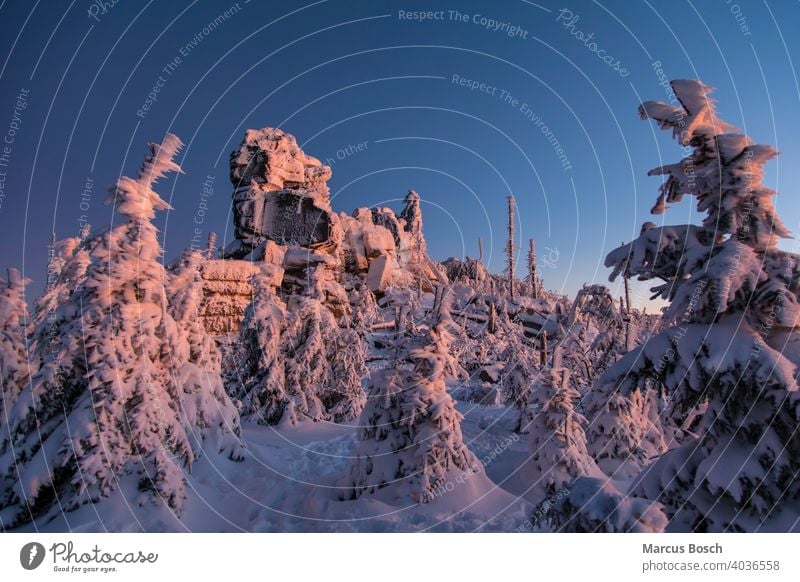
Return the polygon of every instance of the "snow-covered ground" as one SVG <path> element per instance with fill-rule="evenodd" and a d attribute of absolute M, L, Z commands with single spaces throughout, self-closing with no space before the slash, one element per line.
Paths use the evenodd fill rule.
<path fill-rule="evenodd" d="M 189 498 L 179 519 L 164 503 L 149 500 L 141 507 L 129 500 L 137 500 L 136 483 L 123 481 L 112 496 L 94 505 L 89 505 L 24 527 L 22 531 L 165 531 L 254 531 L 258 532 L 303 531 L 515 531 L 532 512 L 532 505 L 520 499 L 527 487 L 515 473 L 527 456 L 527 435 L 514 435 L 512 431 L 515 417 L 512 407 L 491 407 L 461 402 L 457 408 L 465 416 L 462 426 L 465 441 L 471 450 L 484 464 L 485 474 L 457 475 L 431 503 L 393 506 L 368 495 L 354 501 L 338 501 L 339 481 L 346 474 L 356 443 L 356 425 L 304 422 L 295 427 L 277 428 L 250 424 L 244 427 L 242 438 L 246 446 L 246 459 L 241 462 L 233 462 L 217 455 L 205 455 L 195 464 L 189 477 Z"/>

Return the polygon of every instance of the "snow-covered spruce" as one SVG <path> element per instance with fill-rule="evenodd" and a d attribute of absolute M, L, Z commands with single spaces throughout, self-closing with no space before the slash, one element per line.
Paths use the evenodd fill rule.
<path fill-rule="evenodd" d="M 370 333 L 373 325 L 379 320 L 380 312 L 374 293 L 362 282 L 357 285 L 349 294 L 351 309 L 350 315 L 346 321 L 347 326 L 355 330 L 364 338 Z"/>
<path fill-rule="evenodd" d="M 247 308 L 240 331 L 236 354 L 236 359 L 227 382 L 229 392 L 241 402 L 241 417 L 264 424 L 277 424 L 282 418 L 288 402 L 285 387 L 285 374 L 282 339 L 287 323 L 286 307 L 275 291 L 282 275 L 280 267 L 263 263 L 251 279 L 253 287 L 253 301 Z"/>
<path fill-rule="evenodd" d="M 89 225 L 85 224 L 78 237 L 72 237 L 58 241 L 54 245 L 48 263 L 47 285 L 43 293 L 36 299 L 31 326 L 31 342 L 33 355 L 43 352 L 45 343 L 53 342 L 53 338 L 63 321 L 74 317 L 69 301 L 70 296 L 83 285 L 88 267 L 91 261 L 90 253 L 93 246 L 97 244 L 97 237 L 89 237 Z M 32 362 L 35 367 L 42 362 Z"/>
<path fill-rule="evenodd" d="M 172 344 L 171 362 L 177 365 L 177 382 L 182 391 L 181 405 L 185 423 L 197 430 L 207 432 L 212 438 L 212 448 L 216 446 L 220 450 L 227 449 L 232 458 L 240 457 L 239 444 L 231 441 L 228 431 L 239 433 L 239 417 L 226 393 L 221 375 L 221 354 L 214 339 L 205 331 L 200 316 L 203 299 L 203 282 L 200 271 L 206 258 L 200 250 L 190 250 L 184 252 L 178 261 L 170 267 L 167 278 L 166 291 L 168 299 L 168 315 L 174 320 L 178 341 Z M 226 423 L 226 428 L 213 428 L 221 423 Z"/>
<path fill-rule="evenodd" d="M 662 226 L 645 223 L 639 238 L 611 252 L 605 262 L 613 268 L 612 279 L 624 271 L 641 279 L 659 279 L 664 282 L 652 291 L 671 302 L 665 313 L 665 329 L 619 361 L 598 380 L 604 390 L 620 390 L 625 396 L 654 380 L 668 392 L 675 412 L 688 412 L 702 405 L 706 409 L 695 429 L 697 437 L 666 453 L 646 469 L 632 488 L 634 494 L 664 503 L 672 531 L 760 531 L 796 527 L 800 513 L 800 433 L 796 430 L 800 416 L 797 374 L 800 352 L 797 330 L 800 275 L 797 256 L 777 249 L 776 240 L 789 234 L 776 215 L 772 200 L 775 192 L 763 185 L 764 164 L 778 153 L 770 146 L 756 144 L 717 117 L 708 87 L 697 80 L 672 81 L 679 103 L 645 102 L 639 110 L 643 118 L 653 118 L 692 152 L 678 163 L 655 168 L 650 174 L 667 175 L 653 213 L 658 213 L 687 194 L 698 198 L 698 211 L 706 213 L 701 225 Z"/>
<path fill-rule="evenodd" d="M 559 532 L 584 533 L 655 533 L 664 531 L 668 521 L 660 503 L 625 495 L 616 488 L 613 483 L 604 478 L 578 477 L 571 483 L 569 487 L 554 495 L 546 511 L 541 511 L 545 521 L 551 530 Z"/>
<path fill-rule="evenodd" d="M 335 422 L 345 422 L 357 419 L 364 407 L 366 396 L 363 386 L 363 379 L 367 371 L 365 366 L 366 352 L 367 321 L 378 313 L 366 313 L 360 332 L 347 326 L 353 317 L 350 300 L 345 289 L 329 269 L 318 266 L 310 275 L 309 298 L 303 300 L 302 306 L 314 305 L 319 317 L 315 314 L 314 319 L 319 322 L 322 341 L 326 362 L 325 376 L 318 388 L 318 395 L 323 408 L 325 419 Z M 368 309 L 373 298 L 370 290 L 366 289 L 364 300 Z M 299 370 L 304 358 L 294 361 L 295 370 Z M 334 313 L 340 314 L 341 325 L 335 318 Z M 312 335 L 312 344 L 317 336 Z"/>
<path fill-rule="evenodd" d="M 342 310 L 342 302 L 348 301 L 343 289 L 323 268 L 310 274 L 310 283 L 303 295 L 293 296 L 289 310 L 275 292 L 283 277 L 283 270 L 271 264 L 263 264 L 253 278 L 253 301 L 247 309 L 240 333 L 239 342 L 227 374 L 228 391 L 240 401 L 242 415 L 261 424 L 295 424 L 303 420 L 344 422 L 357 418 L 363 408 L 365 397 L 362 382 L 365 372 L 365 330 L 353 330 L 354 320 L 348 307 Z M 341 315 L 344 327 L 340 327 L 329 306 L 328 300 Z"/>
<path fill-rule="evenodd" d="M 101 235 L 92 250 L 83 285 L 70 294 L 67 304 L 62 306 L 56 342 L 41 347 L 41 367 L 15 403 L 10 428 L 14 452 L 6 451 L 0 460 L 1 472 L 16 471 L 18 479 L 0 502 L 3 507 L 16 506 L 15 524 L 33 520 L 55 507 L 68 511 L 111 494 L 123 479 L 134 477 L 142 494 L 138 503 L 160 500 L 179 512 L 186 495 L 184 469 L 189 468 L 203 450 L 239 457 L 239 416 L 226 394 L 208 382 L 208 373 L 191 360 L 187 336 L 169 313 L 164 283 L 166 275 L 159 259 L 162 253 L 152 221 L 156 211 L 170 208 L 153 189 L 154 181 L 181 168 L 172 159 L 182 144 L 176 136 L 167 134 L 161 144 L 153 144 L 136 178 L 120 177 L 108 198 L 124 221 Z"/>
<path fill-rule="evenodd" d="M 527 432 L 529 424 L 531 420 L 530 401 L 532 386 L 540 372 L 535 368 L 533 347 L 527 344 L 520 333 L 513 337 L 516 341 L 511 341 L 508 351 L 507 362 L 503 374 L 503 381 L 506 400 L 517 410 L 517 417 L 514 432 Z"/>
<path fill-rule="evenodd" d="M 284 350 L 286 375 L 286 404 L 282 422 L 292 424 L 307 419 L 316 421 L 325 419 L 325 410 L 320 398 L 331 375 L 330 365 L 325 343 L 325 336 L 333 333 L 337 325 L 333 316 L 320 300 L 310 297 L 303 297 L 300 307 L 291 314 Z"/>
<path fill-rule="evenodd" d="M 205 330 L 201 322 L 200 317 L 203 300 L 203 282 L 200 271 L 206 258 L 200 250 L 187 249 L 169 268 L 166 289 L 168 299 L 169 313 L 178 325 L 178 331 L 186 341 L 184 345 L 189 348 L 188 354 L 181 354 L 181 360 L 186 359 L 202 368 L 215 377 L 219 377 L 221 368 L 221 356 L 215 341 Z"/>
<path fill-rule="evenodd" d="M 530 414 L 531 420 L 528 426 L 529 434 L 529 457 L 522 468 L 525 481 L 530 485 L 524 497 L 538 505 L 568 486 L 575 477 L 589 475 L 594 476 L 600 473 L 588 452 L 584 430 L 585 419 L 575 411 L 573 401 L 579 394 L 569 383 L 569 371 L 563 368 L 542 371 L 541 381 L 534 389 L 531 396 L 531 406 L 536 408 Z"/>
<path fill-rule="evenodd" d="M 347 492 L 341 496 L 345 499 L 355 499 L 366 494 L 377 495 L 389 502 L 407 503 L 411 501 L 421 503 L 433 501 L 439 491 L 444 490 L 449 479 L 464 474 L 482 473 L 482 465 L 463 443 L 460 426 L 462 416 L 455 408 L 455 403 L 446 390 L 445 379 L 451 364 L 449 301 L 445 292 L 429 331 L 420 337 L 405 338 L 396 348 L 396 353 L 403 352 L 406 357 L 400 357 L 387 368 L 371 373 L 368 389 L 368 403 L 362 414 L 355 459 L 344 483 Z"/>
<path fill-rule="evenodd" d="M 599 466 L 612 479 L 629 479 L 638 474 L 648 461 L 648 455 L 642 444 L 648 427 L 640 411 L 631 400 L 616 391 L 606 394 L 598 390 L 590 392 L 585 403 L 587 411 L 592 420 L 587 429 L 588 450 Z"/>
<path fill-rule="evenodd" d="M 26 328 L 28 324 L 28 311 L 24 296 L 25 287 L 30 282 L 17 269 L 9 269 L 7 280 L 0 280 L 0 455 L 4 452 L 8 444 L 7 421 L 14 403 L 20 393 L 29 382 L 31 372 L 26 337 Z"/>
<path fill-rule="evenodd" d="M 437 367 L 431 375 L 444 379 L 460 379 L 465 377 L 466 373 L 461 366 L 457 358 L 453 355 L 454 331 L 459 330 L 453 321 L 451 313 L 453 295 L 449 285 L 440 283 L 437 287 L 436 298 L 434 304 L 433 322 L 428 328 L 422 339 L 423 346 L 411 350 L 410 356 L 413 361 L 417 362 L 419 358 Z"/>
<path fill-rule="evenodd" d="M 641 419 L 642 433 L 639 445 L 644 451 L 648 464 L 668 450 L 674 439 L 672 426 L 665 426 L 669 419 L 662 416 L 661 408 L 665 400 L 654 389 L 645 391 L 637 391 L 630 396 L 636 410 Z"/>
<path fill-rule="evenodd" d="M 612 296 L 606 286 L 597 284 L 583 286 L 576 295 L 564 325 L 564 329 L 557 347 L 561 348 L 563 365 L 570 369 L 572 385 L 583 391 L 594 382 L 597 376 L 626 352 L 624 325 L 620 311 L 615 308 Z"/>
<path fill-rule="evenodd" d="M 330 364 L 330 380 L 321 397 L 327 418 L 335 422 L 346 422 L 358 419 L 364 407 L 366 400 L 366 394 L 363 387 L 363 379 L 368 371 L 365 365 L 366 355 L 366 349 L 363 339 L 355 330 L 346 328 L 339 328 L 333 336 L 328 339 L 326 347 Z"/>
<path fill-rule="evenodd" d="M 89 249 L 90 242 L 89 235 L 89 225 L 85 224 L 78 236 L 52 242 L 49 251 L 47 270 L 47 284 L 43 294 L 36 299 L 32 326 L 35 330 L 47 318 L 55 319 L 58 307 L 67 302 L 71 293 L 83 282 L 87 268 L 90 262 Z"/>
<path fill-rule="evenodd" d="M 576 322 L 564 328 L 561 338 L 553 348 L 553 367 L 564 367 L 570 370 L 570 381 L 573 386 L 580 391 L 584 391 L 591 383 L 595 370 L 594 363 L 591 359 L 587 345 L 587 330 L 594 328 L 594 321 L 587 318 L 587 321 Z"/>

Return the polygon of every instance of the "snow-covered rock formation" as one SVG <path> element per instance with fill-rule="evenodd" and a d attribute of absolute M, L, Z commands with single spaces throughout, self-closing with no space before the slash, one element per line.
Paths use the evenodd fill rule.
<path fill-rule="evenodd" d="M 245 311 L 252 300 L 254 290 L 250 278 L 258 272 L 258 266 L 247 260 L 230 260 L 210 259 L 202 262 L 199 269 L 203 282 L 203 301 L 200 312 L 200 317 L 207 332 L 216 335 L 221 335 L 238 332 L 244 317 Z M 277 282 L 278 287 L 282 282 L 282 270 L 281 277 Z"/>
<path fill-rule="evenodd" d="M 230 178 L 234 187 L 233 206 L 236 240 L 225 249 L 225 256 L 241 259 L 266 240 L 287 246 L 297 245 L 309 248 L 329 248 L 335 244 L 334 231 L 335 216 L 331 210 L 329 190 L 326 184 L 331 175 L 331 169 L 300 149 L 294 136 L 274 128 L 248 130 L 239 148 L 231 154 Z"/>
<path fill-rule="evenodd" d="M 231 156 L 231 179 L 233 186 L 233 208 L 236 238 L 225 250 L 224 257 L 241 259 L 249 255 L 254 260 L 272 262 L 285 269 L 288 283 L 304 286 L 310 269 L 323 266 L 331 270 L 362 276 L 372 291 L 383 293 L 390 285 L 409 285 L 417 280 L 430 290 L 429 281 L 437 278 L 428 261 L 422 227 L 422 215 L 419 195 L 411 190 L 405 198 L 405 206 L 399 214 L 388 208 L 359 208 L 351 214 L 332 212 L 328 184 L 332 169 L 301 150 L 294 136 L 274 127 L 247 131 L 241 145 Z"/>
<path fill-rule="evenodd" d="M 246 131 L 240 147 L 231 154 L 230 175 L 234 189 L 232 199 L 236 239 L 225 248 L 222 260 L 209 260 L 201 267 L 205 298 L 202 315 L 207 331 L 217 335 L 237 333 L 253 292 L 249 280 L 257 268 L 252 263 L 270 263 L 282 268 L 282 279 L 277 283 L 289 293 L 301 295 L 309 285 L 325 281 L 325 302 L 337 319 L 350 314 L 342 284 L 344 279 L 357 277 L 374 293 L 382 294 L 392 286 L 413 287 L 428 291 L 440 275 L 427 256 L 419 194 L 409 190 L 400 213 L 388 208 L 358 208 L 351 214 L 332 211 L 328 183 L 332 169 L 301 150 L 294 136 L 274 127 Z"/>

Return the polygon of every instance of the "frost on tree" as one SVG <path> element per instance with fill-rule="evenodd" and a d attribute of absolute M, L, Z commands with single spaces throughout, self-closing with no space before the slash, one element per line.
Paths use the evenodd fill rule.
<path fill-rule="evenodd" d="M 362 338 L 354 329 L 340 328 L 329 338 L 326 347 L 330 363 L 330 380 L 322 396 L 322 402 L 328 418 L 334 422 L 341 422 L 352 421 L 358 418 L 364 407 L 366 400 L 366 395 L 363 386 L 363 379 L 367 372 L 365 364 L 366 356 L 366 349 Z"/>
<path fill-rule="evenodd" d="M 285 385 L 286 391 L 286 403 L 282 422 L 293 424 L 306 419 L 316 421 L 327 419 L 326 410 L 321 398 L 328 388 L 332 373 L 328 349 L 329 338 L 337 332 L 337 324 L 333 316 L 320 300 L 313 297 L 303 297 L 300 306 L 291 314 L 284 351 L 286 375 Z"/>
<path fill-rule="evenodd" d="M 35 302 L 35 307 L 31 325 L 32 332 L 31 339 L 33 354 L 41 353 L 45 345 L 52 342 L 62 322 L 74 317 L 74 306 L 69 301 L 70 296 L 83 285 L 91 258 L 91 249 L 98 243 L 98 237 L 89 237 L 89 225 L 85 224 L 78 237 L 71 237 L 54 243 L 48 263 L 47 285 L 43 293 Z M 35 362 L 35 366 L 41 363 Z"/>
<path fill-rule="evenodd" d="M 26 327 L 28 323 L 28 312 L 24 297 L 25 286 L 30 282 L 17 269 L 9 269 L 7 280 L 0 280 L 0 453 L 5 453 L 8 442 L 7 426 L 11 409 L 19 394 L 28 384 L 31 372 L 26 337 Z"/>
<path fill-rule="evenodd" d="M 88 224 L 85 230 L 81 230 L 81 235 L 77 237 L 71 237 L 52 243 L 48 262 L 47 279 L 46 289 L 36 301 L 33 322 L 34 329 L 46 318 L 51 318 L 51 325 L 58 316 L 57 311 L 59 306 L 67 302 L 72 291 L 83 282 L 90 259 L 88 245 Z"/>
<path fill-rule="evenodd" d="M 797 332 L 799 277 L 796 255 L 777 249 L 776 240 L 789 234 L 776 215 L 772 200 L 775 192 L 763 185 L 764 164 L 778 154 L 771 146 L 755 144 L 717 116 L 708 86 L 696 80 L 673 81 L 674 103 L 646 102 L 639 108 L 643 118 L 653 118 L 691 152 L 678 163 L 659 167 L 650 173 L 667 176 L 653 212 L 658 213 L 687 194 L 697 198 L 697 209 L 706 215 L 700 225 L 661 226 L 645 223 L 639 238 L 609 253 L 605 264 L 613 268 L 612 279 L 625 270 L 643 280 L 661 279 L 654 293 L 671 302 L 664 316 L 667 328 L 627 355 L 599 379 L 603 389 L 628 395 L 653 381 L 667 391 L 677 413 L 692 411 L 702 404 L 705 408 L 695 430 L 696 437 L 660 457 L 638 479 L 633 493 L 662 502 L 670 516 L 670 529 L 702 531 L 761 531 L 791 526 L 800 514 L 800 445 L 797 367 L 800 357 Z"/>
<path fill-rule="evenodd" d="M 168 299 L 169 313 L 178 325 L 178 330 L 185 340 L 189 350 L 181 359 L 185 359 L 203 368 L 215 376 L 219 376 L 221 368 L 221 356 L 214 340 L 206 331 L 201 322 L 202 305 L 204 298 L 204 286 L 201 274 L 201 268 L 206 259 L 199 250 L 187 249 L 178 260 L 169 267 L 166 289 Z"/>
<path fill-rule="evenodd" d="M 71 510 L 110 495 L 126 479 L 138 483 L 140 505 L 159 499 L 179 512 L 186 495 L 184 470 L 190 468 L 203 449 L 239 457 L 239 417 L 233 405 L 201 362 L 194 362 L 186 322 L 174 319 L 167 304 L 165 284 L 166 274 L 160 260 L 162 253 L 153 221 L 156 211 L 170 208 L 152 188 L 156 180 L 181 168 L 172 159 L 182 144 L 176 136 L 167 134 L 161 144 L 153 144 L 136 178 L 121 177 L 108 198 L 124 221 L 99 236 L 92 250 L 83 285 L 72 292 L 62 311 L 56 342 L 40 347 L 41 366 L 15 404 L 9 428 L 14 447 L 0 458 L 3 475 L 15 470 L 15 483 L 0 502 L 2 507 L 17 506 L 16 523 L 33 520 L 52 509 Z"/>
<path fill-rule="evenodd" d="M 184 421 L 189 426 L 206 432 L 212 441 L 211 449 L 227 449 L 232 458 L 239 458 L 238 445 L 228 433 L 232 431 L 238 435 L 239 429 L 239 418 L 226 393 L 221 375 L 221 354 L 214 339 L 206 332 L 200 316 L 204 297 L 204 284 L 200 271 L 203 263 L 207 260 L 199 250 L 187 250 L 169 270 L 166 285 L 168 304 L 166 323 L 170 316 L 175 323 L 176 337 L 171 346 L 173 351 L 170 357 L 178 385 L 182 390 L 181 402 Z"/>
<path fill-rule="evenodd" d="M 639 473 L 648 461 L 648 454 L 643 445 L 644 435 L 647 429 L 646 422 L 640 411 L 630 399 L 615 391 L 608 395 L 598 390 L 590 393 L 587 399 L 586 408 L 592 420 L 587 429 L 588 449 L 600 468 L 612 479 L 629 479 Z"/>
<path fill-rule="evenodd" d="M 275 293 L 283 272 L 275 265 L 263 264 L 252 277 L 253 299 L 245 312 L 244 320 L 240 330 L 236 362 L 228 380 L 229 391 L 241 402 L 241 416 L 265 424 L 277 424 L 282 418 L 288 402 L 285 383 L 284 357 L 282 351 L 282 339 L 287 323 L 286 305 Z"/>
<path fill-rule="evenodd" d="M 533 347 L 527 344 L 520 334 L 515 334 L 509 348 L 509 354 L 503 374 L 503 380 L 507 401 L 517 410 L 517 416 L 514 432 L 527 432 L 528 426 L 531 420 L 530 400 L 532 385 L 539 375 L 539 371 L 535 368 L 534 353 Z"/>
<path fill-rule="evenodd" d="M 448 481 L 463 473 L 482 473 L 482 465 L 463 443 L 460 426 L 462 416 L 455 408 L 455 403 L 446 390 L 445 379 L 450 362 L 449 303 L 446 292 L 434 321 L 425 335 L 408 338 L 395 348 L 404 353 L 388 368 L 373 371 L 369 380 L 367 405 L 362 414 L 355 459 L 345 483 L 347 491 L 342 497 L 353 500 L 367 494 L 377 495 L 389 502 L 409 502 L 426 503 L 434 500 L 438 492 L 444 490 Z"/>
<path fill-rule="evenodd" d="M 373 325 L 379 321 L 380 317 L 380 311 L 374 294 L 365 283 L 361 283 L 349 292 L 349 299 L 351 306 L 350 315 L 344 323 L 349 327 L 357 331 L 363 339 L 370 333 Z"/>
<path fill-rule="evenodd" d="M 530 487 L 526 495 L 537 507 L 531 519 L 538 529 L 568 532 L 662 532 L 668 521 L 659 503 L 624 495 L 599 469 L 590 455 L 584 430 L 585 419 L 575 411 L 573 402 L 580 394 L 570 386 L 567 369 L 555 369 L 547 370 L 543 381 L 533 390 L 532 404 L 536 409 L 531 415 L 529 446 L 530 457 L 522 469 Z"/>
<path fill-rule="evenodd" d="M 598 284 L 584 285 L 575 296 L 565 323 L 558 346 L 562 349 L 564 366 L 570 368 L 572 384 L 580 389 L 590 386 L 598 374 L 603 371 L 626 352 L 624 326 L 620 312 L 615 309 L 613 299 L 607 287 Z"/>
<path fill-rule="evenodd" d="M 554 497 L 552 505 L 545 514 L 549 528 L 557 532 L 576 533 L 662 533 L 667 525 L 668 520 L 660 503 L 625 495 L 607 478 L 579 477 L 572 482 L 569 489 Z"/>
<path fill-rule="evenodd" d="M 260 271 L 253 277 L 253 301 L 247 309 L 240 334 L 237 355 L 228 376 L 229 391 L 240 400 L 243 415 L 264 424 L 295 424 L 302 420 L 343 422 L 357 418 L 363 408 L 365 397 L 362 382 L 365 372 L 366 353 L 363 336 L 354 328 L 339 325 L 330 306 L 340 314 L 344 323 L 352 323 L 348 298 L 344 290 L 330 275 L 327 269 L 319 267 L 309 276 L 310 284 L 303 295 L 292 296 L 288 308 L 275 293 L 283 277 L 283 269 L 274 265 L 262 263 Z"/>
<path fill-rule="evenodd" d="M 528 426 L 529 434 L 529 457 L 523 468 L 525 478 L 529 486 L 526 497 L 536 504 L 542 503 L 568 487 L 570 482 L 576 477 L 596 474 L 597 469 L 587 450 L 584 428 L 585 420 L 574 408 L 573 400 L 580 394 L 570 386 L 568 369 L 547 369 L 531 396 L 531 404 L 537 408 L 531 412 L 531 420 Z"/>

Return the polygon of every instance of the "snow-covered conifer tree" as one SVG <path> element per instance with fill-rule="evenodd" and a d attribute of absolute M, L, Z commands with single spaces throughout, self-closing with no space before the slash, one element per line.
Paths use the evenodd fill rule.
<path fill-rule="evenodd" d="M 459 330 L 453 321 L 451 316 L 452 304 L 452 290 L 446 285 L 439 285 L 439 291 L 440 297 L 436 311 L 432 315 L 435 323 L 428 328 L 426 346 L 420 353 L 435 353 L 437 365 L 442 366 L 442 379 L 456 379 L 465 377 L 466 373 L 461 367 L 457 359 L 453 354 L 453 345 L 454 337 L 453 332 Z"/>
<path fill-rule="evenodd" d="M 532 385 L 539 372 L 535 366 L 535 351 L 533 346 L 527 344 L 521 334 L 513 336 L 515 341 L 510 342 L 505 368 L 503 374 L 503 380 L 507 400 L 517 411 L 517 418 L 514 430 L 518 432 L 527 432 L 527 427 L 531 420 L 530 411 L 530 398 Z"/>
<path fill-rule="evenodd" d="M 628 398 L 616 391 L 609 394 L 592 391 L 589 395 L 585 404 L 588 413 L 592 419 L 587 429 L 588 449 L 600 468 L 612 479 L 629 479 L 637 474 L 645 465 L 648 460 L 648 455 L 642 444 L 647 430 L 641 410 Z"/>
<path fill-rule="evenodd" d="M 203 284 L 200 270 L 205 258 L 200 250 L 187 249 L 177 261 L 169 267 L 166 289 L 170 314 L 178 326 L 178 330 L 184 337 L 189 348 L 188 360 L 216 376 L 220 376 L 221 364 L 221 355 L 213 339 L 205 330 L 200 320 L 200 316 L 203 299 Z"/>
<path fill-rule="evenodd" d="M 304 419 L 342 421 L 354 420 L 363 408 L 365 397 L 362 383 L 365 372 L 364 362 L 366 357 L 364 339 L 357 331 L 348 327 L 340 327 L 326 301 L 334 297 L 333 307 L 341 312 L 344 323 L 352 321 L 349 304 L 346 311 L 340 308 L 347 298 L 339 299 L 344 289 L 323 270 L 318 269 L 310 276 L 310 283 L 304 295 L 298 298 L 280 337 L 283 362 L 279 362 L 269 355 L 269 362 L 258 364 L 262 371 L 253 377 L 257 382 L 268 381 L 269 391 L 262 395 L 263 403 L 259 405 L 269 410 L 267 423 L 279 422 L 294 424 Z M 256 341 L 277 341 L 278 319 L 269 324 L 270 329 L 262 329 L 265 324 L 254 319 L 248 320 L 246 327 L 254 327 Z M 269 298 L 263 307 L 274 314 L 274 299 Z M 272 372 L 263 377 L 267 363 Z M 267 349 L 268 354 L 273 354 L 274 346 Z M 252 318 L 262 317 L 254 312 Z M 264 339 L 265 334 L 273 339 Z"/>
<path fill-rule="evenodd" d="M 365 365 L 366 351 L 363 339 L 355 330 L 347 328 L 338 328 L 327 339 L 326 344 L 330 365 L 330 374 L 329 381 L 321 397 L 322 402 L 328 418 L 334 422 L 342 422 L 351 421 L 358 418 L 364 407 L 366 400 L 366 394 L 362 386 L 367 370 Z"/>
<path fill-rule="evenodd" d="M 662 415 L 661 407 L 663 400 L 656 390 L 649 390 L 645 391 L 637 391 L 631 395 L 631 399 L 642 419 L 643 434 L 640 444 L 646 454 L 648 463 L 665 452 L 670 448 L 670 442 L 674 439 L 671 428 L 665 426 L 665 420 Z"/>
<path fill-rule="evenodd" d="M 545 515 L 545 521 L 553 531 L 569 533 L 662 533 L 667 525 L 668 520 L 660 503 L 625 495 L 609 479 L 583 476 L 575 479 L 568 489 L 554 496 L 551 505 Z"/>
<path fill-rule="evenodd" d="M 181 171 L 173 157 L 182 145 L 177 137 L 168 133 L 161 144 L 153 144 L 136 178 L 120 177 L 108 198 L 123 220 L 100 236 L 93 247 L 84 283 L 71 294 L 67 305 L 62 306 L 56 345 L 42 346 L 42 365 L 15 404 L 10 432 L 14 447 L 0 457 L 0 472 L 17 471 L 18 478 L 2 500 L 0 506 L 18 505 L 16 523 L 35 519 L 57 505 L 60 510 L 70 510 L 110 495 L 123 479 L 133 477 L 138 484 L 140 505 L 157 498 L 179 512 L 186 495 L 184 471 L 199 457 L 202 448 L 239 458 L 238 414 L 226 395 L 203 382 L 203 372 L 189 358 L 189 344 L 168 310 L 164 283 L 166 275 L 160 261 L 161 249 L 152 220 L 156 211 L 170 208 L 153 189 L 153 183 L 167 173 Z"/>
<path fill-rule="evenodd" d="M 481 464 L 463 442 L 460 427 L 462 416 L 455 408 L 455 403 L 446 391 L 445 380 L 450 363 L 449 292 L 444 292 L 434 320 L 426 334 L 412 340 L 418 346 L 403 350 L 406 354 L 387 368 L 374 371 L 369 381 L 367 406 L 362 414 L 355 459 L 346 482 L 347 491 L 342 498 L 355 499 L 364 494 L 379 494 L 390 500 L 425 503 L 434 500 L 437 491 L 444 487 L 448 478 L 463 472 L 472 473 L 482 472 Z"/>
<path fill-rule="evenodd" d="M 26 336 L 26 328 L 28 324 L 28 311 L 24 296 L 25 287 L 30 282 L 17 269 L 9 269 L 7 280 L 0 280 L 0 452 L 2 452 L 8 436 L 3 427 L 7 425 L 6 418 L 18 395 L 28 383 L 31 374 Z"/>
<path fill-rule="evenodd" d="M 274 293 L 280 278 L 279 267 L 269 264 L 262 264 L 252 278 L 253 290 L 253 300 L 246 310 L 240 332 L 237 350 L 237 361 L 228 380 L 229 392 L 241 401 L 241 417 L 251 419 L 263 424 L 277 424 L 282 418 L 288 404 L 285 382 L 284 356 L 282 350 L 282 340 L 287 324 L 286 304 Z"/>
<path fill-rule="evenodd" d="M 373 324 L 377 322 L 379 318 L 379 308 L 373 292 L 364 283 L 360 283 L 350 294 L 352 309 L 348 322 L 350 327 L 356 330 L 364 337 L 368 335 Z"/>
<path fill-rule="evenodd" d="M 578 392 L 570 386 L 569 371 L 563 368 L 552 368 L 543 372 L 541 380 L 532 392 L 531 405 L 537 408 L 532 412 L 529 426 L 529 457 L 523 468 L 526 482 L 530 484 L 526 496 L 535 504 L 541 503 L 569 485 L 575 477 L 597 474 L 597 468 L 588 452 L 584 430 L 585 418 L 575 411 L 573 400 L 579 396 Z"/>
<path fill-rule="evenodd" d="M 689 154 L 679 162 L 650 171 L 667 177 L 653 212 L 658 213 L 687 194 L 697 198 L 699 211 L 706 213 L 701 225 L 661 226 L 646 223 L 638 239 L 611 252 L 605 262 L 614 269 L 612 279 L 626 270 L 633 276 L 664 281 L 652 291 L 671 302 L 664 316 L 665 329 L 621 359 L 598 380 L 605 390 L 619 390 L 626 395 L 654 381 L 667 391 L 676 410 L 689 410 L 708 400 L 694 438 L 663 455 L 640 476 L 632 491 L 637 495 L 663 503 L 670 518 L 669 530 L 750 531 L 773 529 L 784 518 L 796 523 L 800 510 L 800 446 L 797 368 L 799 362 L 797 332 L 800 273 L 796 255 L 777 249 L 776 240 L 789 234 L 776 215 L 772 200 L 775 192 L 763 185 L 764 164 L 778 154 L 773 147 L 755 144 L 717 116 L 709 87 L 696 80 L 673 81 L 674 103 L 646 102 L 640 108 L 641 117 L 655 119 L 662 128 L 670 130 Z"/>
<path fill-rule="evenodd" d="M 174 322 L 178 340 L 170 345 L 172 350 L 171 360 L 176 363 L 177 381 L 182 390 L 182 404 L 189 426 L 200 428 L 212 426 L 219 421 L 219 407 L 225 407 L 224 418 L 238 434 L 239 415 L 232 415 L 231 403 L 225 391 L 222 375 L 221 353 L 214 339 L 206 331 L 201 321 L 200 316 L 203 299 L 203 282 L 200 270 L 206 258 L 200 250 L 187 249 L 180 258 L 169 270 L 166 285 L 168 312 Z M 230 452 L 234 456 L 238 455 L 235 444 Z M 230 440 L 224 432 L 215 436 Z"/>
<path fill-rule="evenodd" d="M 331 375 L 331 365 L 328 357 L 329 353 L 326 344 L 326 338 L 337 331 L 337 324 L 332 314 L 319 300 L 311 297 L 303 297 L 298 309 L 291 314 L 284 344 L 285 370 L 285 388 L 287 401 L 282 421 L 291 424 L 307 419 L 317 421 L 326 419 L 326 411 L 320 397 L 327 390 Z"/>
<path fill-rule="evenodd" d="M 58 320 L 61 316 L 58 312 L 59 307 L 67 303 L 71 294 L 83 283 L 90 260 L 88 233 L 82 231 L 82 235 L 78 237 L 72 237 L 58 241 L 53 245 L 52 254 L 48 263 L 47 285 L 41 296 L 36 300 L 32 325 L 34 332 L 34 342 L 38 341 L 45 330 L 40 328 L 45 319 L 50 319 L 48 327 L 58 326 Z"/>

